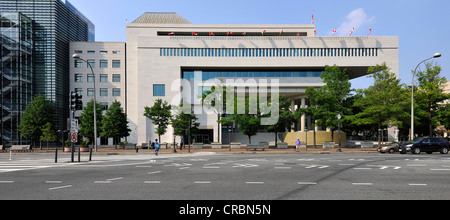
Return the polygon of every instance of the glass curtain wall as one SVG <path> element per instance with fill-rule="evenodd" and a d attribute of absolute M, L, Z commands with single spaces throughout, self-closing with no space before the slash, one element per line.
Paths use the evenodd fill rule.
<path fill-rule="evenodd" d="M 0 101 L 1 109 L 0 116 L 1 122 L 0 126 L 1 136 L 1 140 L 0 145 L 8 146 L 25 144 L 30 140 L 22 140 L 18 131 L 18 127 L 20 122 L 20 118 L 26 107 L 32 101 L 33 93 L 33 21 L 20 13 L 14 12 L 9 13 L 5 12 L 0 12 L 0 42 L 1 47 L 0 56 L 0 71 L 1 75 L 0 80 L 1 87 L 0 94 Z"/>

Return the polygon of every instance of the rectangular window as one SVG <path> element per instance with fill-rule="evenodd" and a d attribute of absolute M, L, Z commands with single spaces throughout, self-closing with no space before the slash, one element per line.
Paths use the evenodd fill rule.
<path fill-rule="evenodd" d="M 121 54 L 121 51 L 113 51 L 113 54 Z"/>
<path fill-rule="evenodd" d="M 75 82 L 83 82 L 83 75 L 81 74 L 75 74 Z"/>
<path fill-rule="evenodd" d="M 95 51 L 88 51 L 88 54 L 95 54 Z"/>
<path fill-rule="evenodd" d="M 120 96 L 121 96 L 121 89 L 119 88 L 113 88 L 112 91 L 112 96 L 117 96 L 115 97 Z"/>
<path fill-rule="evenodd" d="M 100 66 L 98 67 L 103 68 L 108 68 L 108 60 L 100 60 Z"/>
<path fill-rule="evenodd" d="M 108 54 L 108 51 L 100 51 L 100 54 L 104 55 Z"/>
<path fill-rule="evenodd" d="M 92 88 L 88 88 L 87 91 L 87 96 L 92 97 L 94 96 L 94 89 Z"/>
<path fill-rule="evenodd" d="M 100 74 L 100 82 L 108 82 L 108 75 L 106 74 Z"/>
<path fill-rule="evenodd" d="M 87 82 L 94 82 L 94 75 L 92 74 L 88 74 L 87 77 Z"/>
<path fill-rule="evenodd" d="M 95 63 L 96 65 L 96 61 L 91 59 L 86 61 L 92 66 L 90 67 L 95 68 L 96 67 Z M 89 68 L 89 66 L 86 67 Z"/>
<path fill-rule="evenodd" d="M 108 89 L 106 88 L 100 88 L 100 96 L 107 97 L 108 95 Z"/>
<path fill-rule="evenodd" d="M 113 77 L 112 81 L 115 82 L 120 82 L 121 80 L 120 74 L 113 74 Z"/>
<path fill-rule="evenodd" d="M 165 85 L 159 85 L 155 84 L 154 86 L 153 84 L 153 96 L 158 97 L 164 97 L 165 95 Z"/>
<path fill-rule="evenodd" d="M 82 68 L 83 67 L 82 63 L 84 62 L 80 60 L 75 60 L 74 63 L 74 67 L 77 68 Z"/>
<path fill-rule="evenodd" d="M 121 66 L 121 61 L 119 60 L 113 60 L 112 63 L 112 68 L 120 68 Z"/>

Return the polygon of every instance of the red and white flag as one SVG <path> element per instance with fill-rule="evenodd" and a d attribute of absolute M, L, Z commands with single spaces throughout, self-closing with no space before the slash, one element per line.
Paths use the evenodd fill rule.
<path fill-rule="evenodd" d="M 263 36 L 265 32 L 266 34 L 266 30 L 264 30 L 260 33 L 262 33 Z"/>
<path fill-rule="evenodd" d="M 174 34 L 176 33 L 172 32 L 167 35 L 176 35 Z"/>
<path fill-rule="evenodd" d="M 333 35 L 337 32 L 337 29 L 335 27 L 332 32 L 332 36 Z"/>
<path fill-rule="evenodd" d="M 300 36 L 300 32 L 299 33 L 298 31 L 297 36 Z"/>
<path fill-rule="evenodd" d="M 283 28 L 280 32 L 280 34 L 283 34 L 284 32 Z"/>
<path fill-rule="evenodd" d="M 233 35 L 233 32 L 229 31 L 228 30 L 227 35 Z"/>
<path fill-rule="evenodd" d="M 352 35 L 355 29 L 354 27 L 353 27 L 350 32 L 350 37 Z"/>
<path fill-rule="evenodd" d="M 316 36 L 317 32 L 317 30 L 314 30 L 314 36 Z"/>
<path fill-rule="evenodd" d="M 312 14 L 312 24 L 314 24 L 314 14 Z"/>
<path fill-rule="evenodd" d="M 246 32 L 243 32 L 243 35 L 246 36 Z"/>
<path fill-rule="evenodd" d="M 192 36 L 198 36 L 198 33 L 192 32 Z"/>
<path fill-rule="evenodd" d="M 211 32 L 210 31 L 209 36 L 214 36 L 213 32 Z"/>
<path fill-rule="evenodd" d="M 369 29 L 368 35 L 370 35 L 372 33 L 373 29 Z"/>

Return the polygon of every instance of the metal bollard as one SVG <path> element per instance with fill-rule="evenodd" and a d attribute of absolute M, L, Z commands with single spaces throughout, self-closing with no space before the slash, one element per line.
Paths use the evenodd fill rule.
<path fill-rule="evenodd" d="M 56 147 L 55 150 L 55 163 L 57 163 L 58 159 L 57 161 L 58 155 L 58 147 Z"/>

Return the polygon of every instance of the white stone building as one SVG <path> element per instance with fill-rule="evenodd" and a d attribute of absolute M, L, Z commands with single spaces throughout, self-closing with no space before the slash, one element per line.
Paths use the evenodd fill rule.
<path fill-rule="evenodd" d="M 337 65 L 347 69 L 351 79 L 367 75 L 367 68 L 384 62 L 398 75 L 399 37 L 392 36 L 314 37 L 315 26 L 308 24 L 247 25 L 243 24 L 193 24 L 175 13 L 146 13 L 127 25 L 127 109 L 132 135 L 127 139 L 131 143 L 144 143 L 151 139 L 157 138 L 154 127 L 150 120 L 143 116 L 145 106 L 152 106 L 155 100 L 160 98 L 169 102 L 179 103 L 181 88 L 173 82 L 182 78 L 193 83 L 196 76 L 202 82 L 211 79 L 220 79 L 223 83 L 227 79 L 241 79 L 246 82 L 251 79 L 279 80 L 279 92 L 292 100 L 292 109 L 304 107 L 309 103 L 305 96 L 305 90 L 309 87 L 323 87 L 320 75 L 326 65 Z M 198 137 L 203 142 L 222 142 L 222 128 L 216 124 L 217 115 L 197 115 L 201 124 L 202 134 Z M 210 83 L 191 88 L 193 98 L 209 87 Z M 304 117 L 295 128 L 300 131 L 311 126 Z M 171 127 L 161 141 L 171 142 L 173 138 Z M 224 135 L 224 144 L 228 139 L 228 135 Z"/>
<path fill-rule="evenodd" d="M 83 96 L 82 100 L 84 105 L 94 98 L 94 78 L 96 83 L 96 96 L 97 102 L 101 103 L 106 110 L 116 100 L 120 102 L 125 111 L 126 109 L 126 43 L 120 42 L 70 42 L 70 91 L 74 91 Z M 87 61 L 92 66 L 95 76 L 95 78 L 87 63 L 79 60 L 72 59 L 72 54 L 78 54 L 82 59 Z M 98 138 L 99 145 L 113 144 L 111 139 L 109 140 Z M 74 117 L 79 117 L 82 111 L 77 111 Z"/>

